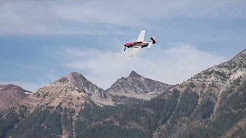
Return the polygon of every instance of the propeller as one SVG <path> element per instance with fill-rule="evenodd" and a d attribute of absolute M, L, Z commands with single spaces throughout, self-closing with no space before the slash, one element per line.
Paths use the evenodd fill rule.
<path fill-rule="evenodd" d="M 127 48 L 123 45 L 126 43 L 121 43 L 124 47 L 124 52 L 126 49 Z"/>

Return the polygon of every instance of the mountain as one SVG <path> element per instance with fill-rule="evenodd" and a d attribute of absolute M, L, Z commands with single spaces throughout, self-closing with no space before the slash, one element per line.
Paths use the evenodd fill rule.
<path fill-rule="evenodd" d="M 245 74 L 246 62 L 245 57 L 246 59 L 246 50 L 245 50 L 241 52 L 240 53 L 230 60 L 226 62 L 210 68 L 205 70 L 200 73 L 196 75 L 187 81 L 190 81 L 198 83 L 204 83 L 207 85 L 205 86 L 212 85 L 216 85 L 213 87 L 217 87 L 218 90 L 213 90 L 216 92 L 218 92 L 227 85 Z M 214 93 L 217 94 L 221 94 L 219 93 Z"/>
<path fill-rule="evenodd" d="M 190 79 L 180 84 L 169 90 L 171 94 L 176 93 L 179 95 L 174 106 L 170 115 L 167 120 L 159 125 L 153 134 L 154 137 L 226 137 L 227 133 L 234 131 L 236 136 L 243 134 L 245 136 L 242 132 L 245 128 L 236 127 L 238 123 L 242 126 L 246 125 L 242 123 L 246 116 L 246 100 L 246 49 L 232 59 L 226 62 L 210 68 L 203 71 L 199 73 Z M 168 100 L 166 95 L 163 95 L 162 99 Z M 235 129 L 241 129 L 240 131 L 233 130 Z"/>
<path fill-rule="evenodd" d="M 120 79 L 116 82 L 106 91 L 98 87 L 89 81 L 81 74 L 74 72 L 48 85 L 41 88 L 8 110 L 1 112 L 0 129 L 0 137 L 4 137 L 8 136 L 15 137 L 27 137 L 38 136 L 47 137 L 51 136 L 74 137 L 78 135 L 81 131 L 76 127 L 86 124 L 90 125 L 94 124 L 94 114 L 99 118 L 103 116 L 107 117 L 113 114 L 122 112 L 123 110 L 117 106 L 122 103 L 126 104 L 130 102 L 134 105 L 145 102 L 137 99 L 139 97 L 120 95 L 120 96 L 114 94 L 121 90 L 127 90 L 125 92 L 147 97 L 148 100 L 168 89 L 169 85 L 143 77 L 133 71 L 129 76 L 122 80 L 127 80 L 122 83 L 131 83 L 129 86 L 119 85 Z M 105 111 L 99 112 L 102 106 L 106 110 L 113 110 L 111 111 Z"/>
<path fill-rule="evenodd" d="M 60 79 L 53 83 L 40 89 L 35 93 L 31 95 L 14 106 L 0 113 L 0 137 L 24 138 L 29 137 L 44 137 L 67 138 L 72 137 L 95 138 L 128 138 L 126 137 L 143 138 L 174 138 L 219 137 L 246 137 L 246 66 L 246 49 L 232 59 L 219 65 L 210 68 L 199 73 L 183 83 L 173 86 L 148 79 L 134 72 L 127 77 L 118 79 L 109 89 L 105 91 L 92 83 L 78 73 L 72 73 L 65 77 Z M 149 100 L 140 100 L 138 95 L 149 95 L 153 92 L 160 94 Z M 131 100 L 122 100 L 119 98 L 129 99 Z M 129 96 L 128 93 L 135 94 Z M 125 104 L 118 104 L 123 102 Z"/>
<path fill-rule="evenodd" d="M 25 98 L 29 95 L 31 94 L 31 92 L 23 89 L 23 88 L 20 87 L 12 84 L 9 84 L 5 85 L 0 85 L 0 95 L 1 93 L 0 100 L 0 112 L 12 106 L 16 103 Z"/>
<path fill-rule="evenodd" d="M 98 87 L 86 79 L 85 77 L 78 73 L 73 72 L 68 75 L 48 85 L 37 90 L 38 91 L 29 96 L 7 111 L 1 113 L 2 117 L 0 123 L 0 127 L 4 126 L 5 131 L 0 132 L 0 138 L 7 135 L 6 131 L 12 129 L 16 130 L 14 137 L 26 137 L 36 135 L 36 131 L 42 130 L 50 136 L 50 132 L 55 135 L 73 135 L 70 127 L 74 128 L 74 121 L 77 117 L 79 113 L 86 105 L 91 106 L 98 106 L 113 105 L 114 103 L 109 95 L 102 89 Z M 28 127 L 31 127 L 28 133 L 24 133 Z M 60 123 L 63 122 L 63 116 L 65 122 L 56 126 L 56 123 Z M 71 122 L 67 122 L 68 117 Z M 72 125 L 67 127 L 67 124 Z M 48 121 L 45 124 L 44 121 Z M 62 132 L 62 134 L 59 133 Z"/>
<path fill-rule="evenodd" d="M 41 106 L 44 106 L 44 108 L 54 108 L 51 110 L 56 110 L 56 108 L 63 108 L 61 109 L 67 108 L 72 109 L 77 113 L 82 109 L 85 103 L 89 104 L 93 106 L 97 105 L 100 106 L 109 105 L 113 105 L 114 103 L 111 98 L 110 94 L 105 93 L 105 91 L 86 79 L 84 76 L 78 73 L 74 72 L 73 72 L 68 75 L 46 86 L 39 89 L 35 93 L 31 95 L 21 102 L 21 104 L 25 105 L 32 111 L 37 108 Z"/>
<path fill-rule="evenodd" d="M 114 96 L 122 96 L 140 99 L 149 100 L 154 97 L 155 97 L 169 89 L 173 85 L 170 85 L 157 81 L 144 77 L 138 74 L 134 71 L 132 71 L 128 77 L 123 77 L 119 79 L 114 83 L 112 84 L 110 88 L 105 91 L 108 93 L 109 93 Z"/>

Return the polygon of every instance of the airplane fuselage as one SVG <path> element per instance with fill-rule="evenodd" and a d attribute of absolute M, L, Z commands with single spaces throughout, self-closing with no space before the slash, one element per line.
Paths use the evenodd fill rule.
<path fill-rule="evenodd" d="M 131 43 L 126 43 L 125 42 L 124 47 L 130 48 L 137 47 L 142 47 L 140 48 L 147 47 L 149 43 L 150 42 L 129 42 Z"/>

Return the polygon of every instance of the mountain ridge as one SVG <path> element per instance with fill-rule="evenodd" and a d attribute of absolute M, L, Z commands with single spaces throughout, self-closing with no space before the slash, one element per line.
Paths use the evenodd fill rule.
<path fill-rule="evenodd" d="M 35 136 L 38 137 L 84 137 L 93 138 L 120 137 L 163 138 L 161 137 L 170 138 L 175 137 L 179 138 L 202 137 L 245 137 L 246 126 L 245 122 L 246 116 L 246 69 L 246 59 L 245 50 L 230 60 L 202 71 L 186 81 L 180 84 L 173 86 L 149 79 L 140 75 L 135 72 L 131 72 L 129 76 L 120 78 L 108 89 L 104 91 L 89 81 L 78 73 L 72 73 L 42 88 L 15 106 L 5 112 L 0 112 L 0 137 L 14 137 L 23 138 Z M 125 93 L 133 93 L 137 95 L 148 95 L 151 91 L 155 91 L 159 94 L 151 99 L 141 100 L 145 98 L 125 95 Z M 97 103 L 93 96 L 99 98 L 101 103 Z M 110 101 L 111 105 L 106 105 L 101 102 Z"/>

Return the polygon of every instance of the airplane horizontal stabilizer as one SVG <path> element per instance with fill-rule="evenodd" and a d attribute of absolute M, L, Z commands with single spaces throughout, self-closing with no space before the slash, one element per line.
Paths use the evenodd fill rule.
<path fill-rule="evenodd" d="M 149 41 L 151 42 L 149 42 L 147 47 L 150 48 L 151 48 L 151 47 L 153 44 L 153 42 Z"/>

